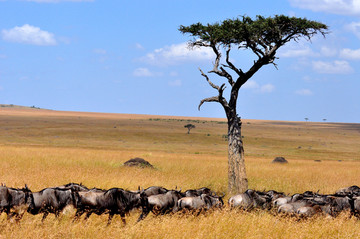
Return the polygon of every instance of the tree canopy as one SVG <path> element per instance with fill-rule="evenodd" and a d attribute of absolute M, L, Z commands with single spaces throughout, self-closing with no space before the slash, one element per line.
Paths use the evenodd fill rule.
<path fill-rule="evenodd" d="M 222 95 L 225 85 L 217 86 L 212 83 L 207 76 L 200 70 L 202 74 L 213 88 L 217 89 L 219 93 L 219 97 L 213 97 L 205 99 L 200 103 L 199 107 L 205 102 L 220 102 L 227 111 L 228 103 L 236 105 L 237 94 L 240 87 L 258 71 L 263 66 L 271 63 L 275 65 L 276 51 L 283 45 L 292 40 L 297 41 L 302 37 L 309 40 L 315 35 L 319 33 L 325 36 L 328 32 L 328 26 L 319 22 L 308 20 L 305 18 L 289 17 L 284 15 L 277 15 L 270 17 L 257 16 L 255 20 L 247 16 L 243 16 L 235 19 L 228 19 L 219 23 L 209 24 L 196 23 L 189 26 L 180 26 L 178 30 L 184 34 L 190 34 L 193 38 L 189 42 L 190 47 L 211 47 L 216 55 L 214 66 L 210 73 L 214 73 L 227 79 L 232 88 L 232 92 L 230 102 L 226 102 Z M 248 71 L 244 72 L 241 68 L 237 68 L 230 60 L 230 52 L 232 48 L 245 49 L 250 49 L 259 57 Z M 219 47 L 226 49 L 225 64 L 220 65 L 220 61 L 222 54 Z M 226 68 L 230 69 L 239 76 L 235 80 L 232 75 L 228 72 Z"/>
<path fill-rule="evenodd" d="M 266 18 L 262 16 L 257 16 L 255 20 L 254 20 L 247 16 L 242 16 L 241 18 L 231 19 L 227 19 L 220 23 L 210 24 L 204 25 L 200 23 L 193 24 L 189 26 L 180 26 L 179 30 L 183 33 L 188 33 L 195 38 L 190 42 L 190 46 L 209 46 L 218 44 L 228 48 L 232 44 L 236 45 L 240 48 L 249 48 L 261 56 L 265 56 L 274 47 L 278 48 L 291 40 L 297 40 L 301 37 L 304 37 L 309 40 L 313 36 L 318 33 L 325 35 L 328 29 L 327 25 L 315 21 L 311 21 L 304 18 L 290 17 L 282 15 L 276 15 L 276 16 Z"/>

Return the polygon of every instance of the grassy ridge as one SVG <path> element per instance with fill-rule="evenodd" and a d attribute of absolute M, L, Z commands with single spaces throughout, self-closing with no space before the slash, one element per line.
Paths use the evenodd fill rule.
<path fill-rule="evenodd" d="M 226 126 L 221 119 L 199 119 L 151 116 L 77 113 L 39 110 L 0 110 L 0 180 L 9 186 L 22 187 L 26 182 L 33 191 L 70 182 L 81 182 L 90 187 L 136 189 L 139 185 L 143 187 L 158 185 L 170 188 L 181 187 L 185 189 L 206 186 L 218 192 L 225 192 L 227 187 L 227 142 L 223 136 L 226 132 Z M 273 189 L 290 193 L 302 192 L 309 190 L 331 193 L 339 188 L 355 184 L 360 185 L 360 124 L 342 124 L 243 120 L 243 130 L 247 170 L 250 187 L 258 190 Z M 41 216 L 25 215 L 19 226 L 8 223 L 4 214 L 1 218 L 0 235 L 5 237 L 50 238 L 118 238 L 179 238 L 183 237 L 242 238 L 354 238 L 360 234 L 359 220 L 349 219 L 345 215 L 335 219 L 317 218 L 300 222 L 293 219 L 276 217 L 266 212 L 246 213 L 226 210 L 196 217 L 190 215 L 184 216 L 147 217 L 140 225 L 135 223 L 139 213 L 132 213 L 128 219 L 128 225 L 124 227 L 118 217 L 110 227 L 105 227 L 106 216 L 92 216 L 88 222 L 71 223 L 73 211 L 67 213 L 56 221 L 52 215 L 41 225 Z M 133 157 L 142 157 L 154 165 L 156 169 L 123 168 L 122 163 Z M 270 164 L 274 156 L 284 156 L 290 163 L 286 165 Z M 188 134 L 184 126 L 188 120 L 197 127 Z"/>

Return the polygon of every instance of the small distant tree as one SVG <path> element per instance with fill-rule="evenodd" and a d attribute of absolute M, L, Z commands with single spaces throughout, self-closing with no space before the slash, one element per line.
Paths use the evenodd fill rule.
<path fill-rule="evenodd" d="M 308 118 L 304 118 L 306 122 L 310 119 Z"/>
<path fill-rule="evenodd" d="M 190 124 L 186 124 L 188 125 L 183 126 L 188 129 L 188 134 L 190 134 L 190 130 L 196 127 L 194 126 L 196 125 Z"/>
<path fill-rule="evenodd" d="M 324 118 L 323 120 L 325 123 L 327 119 Z"/>

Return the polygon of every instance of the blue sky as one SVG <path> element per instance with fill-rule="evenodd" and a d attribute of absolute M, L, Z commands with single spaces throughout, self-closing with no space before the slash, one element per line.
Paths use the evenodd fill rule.
<path fill-rule="evenodd" d="M 290 43 L 278 51 L 277 69 L 271 65 L 265 66 L 241 88 L 239 95 L 238 112 L 241 117 L 247 119 L 257 119 L 303 121 L 305 117 L 312 121 L 345 122 L 360 122 L 360 0 L 256 0 L 252 1 L 176 0 L 136 0 L 132 1 L 114 0 L 0 0 L 0 103 L 33 106 L 57 110 L 167 115 L 213 117 L 226 117 L 219 103 L 205 103 L 199 112 L 197 108 L 200 100 L 217 94 L 199 73 L 199 67 L 205 72 L 211 70 L 215 55 L 207 49 L 191 51 L 185 46 L 189 38 L 178 31 L 179 26 L 197 23 L 213 23 L 243 15 L 253 17 L 257 15 L 270 16 L 282 14 L 315 20 L 329 25 L 330 32 L 325 39 L 321 36 L 314 37 L 311 42 L 302 40 L 297 43 Z M 233 51 L 231 57 L 237 67 L 247 70 L 255 56 L 250 51 Z M 214 78 L 214 83 L 221 84 L 222 79 Z"/>

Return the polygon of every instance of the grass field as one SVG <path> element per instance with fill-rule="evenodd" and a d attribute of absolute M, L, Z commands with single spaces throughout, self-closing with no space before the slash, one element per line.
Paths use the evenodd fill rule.
<path fill-rule="evenodd" d="M 11 187 L 23 187 L 25 183 L 34 191 L 71 182 L 81 182 L 89 187 L 135 189 L 139 186 L 144 187 L 155 185 L 171 188 L 180 187 L 184 190 L 205 186 L 221 193 L 227 190 L 227 126 L 224 119 L 193 118 L 163 116 L 60 112 L 47 110 L 20 108 L 0 108 L 0 181 Z M 360 185 L 360 124 L 267 121 L 253 120 L 243 120 L 243 131 L 245 150 L 245 157 L 250 189 L 267 190 L 273 189 L 291 194 L 308 190 L 332 193 L 339 188 L 354 185 Z M 321 217 L 298 222 L 292 218 L 283 218 L 261 211 L 249 213 L 232 211 L 225 207 L 222 211 L 213 212 L 197 217 L 190 215 L 171 215 L 160 217 L 148 216 L 143 222 L 135 224 L 139 213 L 134 212 L 127 219 L 127 225 L 123 226 L 119 218 L 115 217 L 111 225 L 106 227 L 106 216 L 91 216 L 88 222 L 71 223 L 74 211 L 66 212 L 58 221 L 51 215 L 41 224 L 41 215 L 35 216 L 25 214 L 19 225 L 9 223 L 3 214 L 0 218 L 0 238 L 146 238 L 285 238 L 353 238 L 360 237 L 360 222 L 343 214 L 335 219 Z M 155 169 L 128 168 L 121 165 L 132 157 L 141 157 L 153 164 Z M 290 163 L 285 165 L 279 165 L 270 163 L 277 156 L 284 156 Z M 190 122 L 196 126 L 189 135 L 184 125 Z"/>

